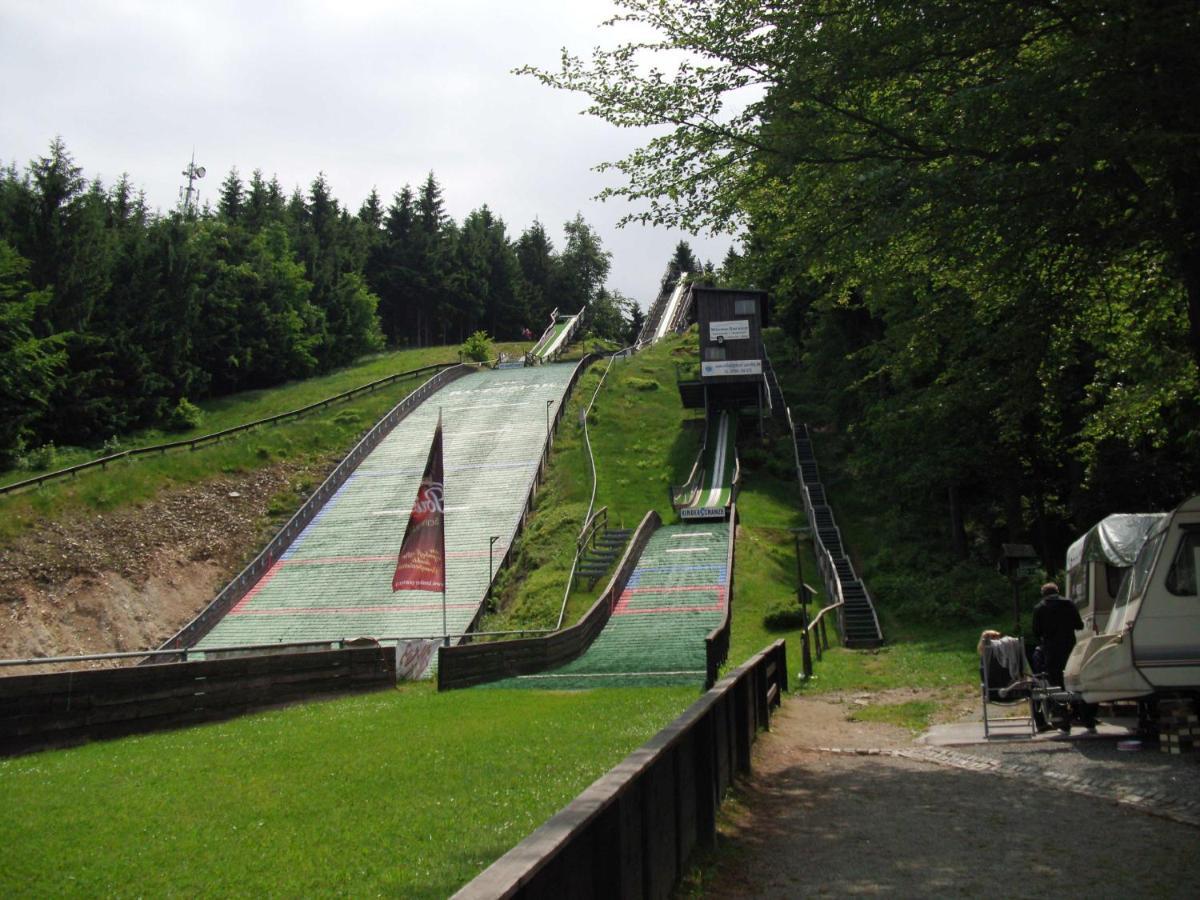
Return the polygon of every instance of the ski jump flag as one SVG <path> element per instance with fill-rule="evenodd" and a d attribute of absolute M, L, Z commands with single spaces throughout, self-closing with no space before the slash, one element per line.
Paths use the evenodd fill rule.
<path fill-rule="evenodd" d="M 441 414 L 439 409 L 439 416 L 428 458 L 402 543 L 392 583 L 392 591 L 407 590 L 445 591 L 445 542 L 444 509 L 443 442 Z"/>

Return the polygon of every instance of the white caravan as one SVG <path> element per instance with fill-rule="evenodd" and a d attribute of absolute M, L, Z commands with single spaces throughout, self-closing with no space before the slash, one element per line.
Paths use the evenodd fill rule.
<path fill-rule="evenodd" d="M 1072 652 L 1065 669 L 1065 688 L 1090 703 L 1200 694 L 1200 496 L 1194 496 L 1152 523 L 1101 630 L 1093 635 L 1085 631 Z"/>

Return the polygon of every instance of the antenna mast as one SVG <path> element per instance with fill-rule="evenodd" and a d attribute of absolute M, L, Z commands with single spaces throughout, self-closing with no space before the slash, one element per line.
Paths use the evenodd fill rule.
<path fill-rule="evenodd" d="M 193 149 L 191 160 L 181 174 L 187 178 L 186 187 L 180 187 L 180 193 L 185 213 L 191 209 L 194 202 L 198 202 L 199 188 L 194 186 L 194 182 L 206 176 L 206 169 L 202 166 L 196 166 Z"/>

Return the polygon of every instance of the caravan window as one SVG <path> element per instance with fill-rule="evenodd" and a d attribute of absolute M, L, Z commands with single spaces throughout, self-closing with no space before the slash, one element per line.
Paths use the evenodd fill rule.
<path fill-rule="evenodd" d="M 1107 593 L 1110 599 L 1118 596 L 1121 584 L 1124 577 L 1128 571 L 1128 567 L 1117 566 L 1106 564 L 1105 567 Z"/>
<path fill-rule="evenodd" d="M 1164 539 L 1166 532 L 1161 530 L 1157 535 L 1150 537 L 1142 547 L 1133 566 L 1129 571 L 1128 575 L 1122 582 L 1118 597 L 1113 609 L 1120 609 L 1141 596 L 1149 579 L 1160 546 Z"/>
<path fill-rule="evenodd" d="M 1193 596 L 1197 595 L 1196 560 L 1196 551 L 1200 546 L 1200 534 L 1190 531 L 1184 533 L 1180 541 L 1170 569 L 1166 575 L 1165 586 L 1169 592 L 1178 596 Z"/>

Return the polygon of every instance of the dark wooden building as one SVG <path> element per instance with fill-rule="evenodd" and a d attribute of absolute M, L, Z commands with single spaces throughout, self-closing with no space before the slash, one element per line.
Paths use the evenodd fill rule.
<path fill-rule="evenodd" d="M 692 286 L 692 307 L 699 329 L 699 379 L 680 383 L 680 389 L 686 406 L 762 406 L 766 402 L 763 359 L 762 330 L 768 323 L 768 294 L 763 291 Z"/>

